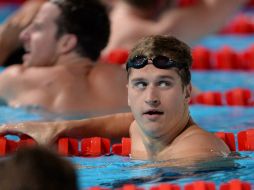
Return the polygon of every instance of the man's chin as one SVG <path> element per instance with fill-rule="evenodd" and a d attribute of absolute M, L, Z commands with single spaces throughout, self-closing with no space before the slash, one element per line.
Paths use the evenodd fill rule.
<path fill-rule="evenodd" d="M 32 66 L 30 62 L 26 61 L 24 61 L 23 64 L 24 67 L 31 67 Z"/>

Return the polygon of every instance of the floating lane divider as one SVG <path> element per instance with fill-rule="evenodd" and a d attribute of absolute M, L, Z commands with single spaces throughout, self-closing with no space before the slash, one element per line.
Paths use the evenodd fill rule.
<path fill-rule="evenodd" d="M 129 155 L 131 151 L 131 143 L 130 138 L 122 138 L 122 140 L 121 144 L 114 144 L 112 147 L 112 153 L 118 155 L 125 156 L 129 156 Z"/>
<path fill-rule="evenodd" d="M 192 70 L 222 70 L 226 71 L 235 70 L 254 71 L 254 44 L 244 50 L 239 52 L 235 50 L 228 46 L 223 46 L 217 50 L 213 51 L 203 46 L 199 45 L 192 48 L 192 55 L 193 59 Z M 125 64 L 128 58 L 129 54 L 128 50 L 124 49 L 116 49 L 105 55 L 100 58 L 105 63 L 121 65 Z M 254 25 L 253 28 L 254 31 Z"/>
<path fill-rule="evenodd" d="M 73 138 L 63 137 L 56 140 L 57 150 L 61 156 L 71 156 L 92 157 L 96 157 L 100 156 L 113 154 L 123 156 L 129 156 L 131 149 L 131 143 L 130 138 L 122 138 L 122 144 L 114 144 L 111 148 L 111 143 L 109 139 L 105 138 L 98 137 L 84 138 L 80 140 Z M 16 151 L 20 148 L 24 146 L 33 146 L 38 145 L 31 137 L 23 135 L 19 136 L 20 139 L 18 141 L 10 140 L 5 136 L 14 134 L 6 134 L 0 137 L 0 156 L 5 156 L 10 154 Z"/>
<path fill-rule="evenodd" d="M 223 46 L 217 50 L 213 51 L 203 46 L 198 45 L 200 46 L 193 47 L 192 50 L 193 63 L 192 68 L 194 70 L 224 70 L 228 71 L 233 70 L 238 70 L 253 71 L 254 69 L 254 45 L 252 45 L 244 50 L 239 52 L 235 50 L 228 46 Z"/>
<path fill-rule="evenodd" d="M 230 132 L 216 132 L 215 135 L 219 138 L 223 140 L 227 145 L 231 151 L 236 151 L 236 147 L 235 138 L 234 134 Z"/>
<path fill-rule="evenodd" d="M 186 184 L 181 189 L 180 185 L 167 183 L 163 183 L 158 185 L 147 188 L 146 189 L 153 190 L 181 190 L 179 189 L 188 190 L 216 190 L 216 187 L 216 186 L 214 182 L 204 181 L 194 181 L 194 182 Z M 217 189 L 220 190 L 251 190 L 251 184 L 248 182 L 242 181 L 239 179 L 234 179 L 232 180 L 228 181 L 230 182 L 222 183 Z M 146 188 L 139 187 L 133 184 L 126 184 L 116 190 L 146 190 L 144 189 Z M 110 190 L 109 188 L 95 187 L 91 187 L 87 189 L 90 190 Z"/>
<path fill-rule="evenodd" d="M 111 51 L 107 54 L 101 57 L 102 62 L 108 63 L 111 64 L 116 64 L 120 65 L 125 64 L 127 60 L 129 55 L 129 51 L 125 49 L 117 48 L 119 49 L 115 49 Z"/>
<path fill-rule="evenodd" d="M 214 91 L 208 91 L 202 92 L 194 97 L 192 97 L 190 104 L 201 104 L 215 106 L 223 106 L 221 105 L 230 106 L 243 106 L 250 107 L 254 106 L 254 101 L 252 96 L 252 92 L 250 89 L 244 88 L 233 88 L 235 89 L 231 89 L 224 92 Z"/>
<path fill-rule="evenodd" d="M 109 139 L 105 138 L 97 137 L 85 138 L 81 140 L 81 151 L 79 151 L 79 144 L 77 139 L 70 138 L 64 137 L 66 138 L 59 138 L 57 142 L 58 148 L 58 150 L 61 155 L 68 156 L 72 156 L 93 157 L 97 157 L 99 156 L 113 154 L 123 156 L 129 156 L 129 155 L 131 151 L 131 143 L 130 138 L 127 138 L 123 137 L 122 140 L 121 144 L 113 144 L 111 148 L 111 143 Z"/>
<path fill-rule="evenodd" d="M 10 154 L 14 152 L 20 148 L 26 146 L 33 146 L 37 144 L 33 139 L 28 136 L 24 135 L 21 135 L 19 141 L 15 141 L 7 139 L 5 136 L 1 136 L 0 139 L 0 156 L 4 156 Z"/>
<path fill-rule="evenodd" d="M 226 34 L 243 35 L 252 35 L 254 32 L 254 28 L 253 15 L 248 15 L 243 13 L 239 13 L 241 14 L 236 15 L 228 24 L 219 31 L 219 34 L 223 34 L 222 35 Z"/>
<path fill-rule="evenodd" d="M 58 148 L 59 154 L 66 156 L 78 156 L 93 157 L 105 155 L 110 153 L 110 140 L 105 138 L 95 137 L 89 138 L 85 138 L 81 140 L 81 152 L 78 148 L 79 146 L 79 142 L 77 139 L 64 137 L 65 138 L 60 138 L 56 141 Z M 15 141 L 9 140 L 4 136 L 0 136 L 0 156 L 4 156 L 8 154 L 12 153 L 23 146 L 35 146 L 37 143 L 31 138 L 29 136 L 21 135 L 19 141 Z M 167 183 L 163 183 L 149 188 L 151 190 L 178 190 L 182 189 L 187 190 L 216 190 L 215 183 L 207 181 L 194 181 L 194 182 L 184 185 L 181 189 L 180 185 Z M 254 128 L 238 132 L 237 136 L 238 142 L 238 151 L 254 151 Z M 234 179 L 226 183 L 221 184 L 217 190 L 251 190 L 251 185 L 249 182 L 245 182 L 238 179 Z M 130 154 L 131 146 L 130 138 L 122 138 L 122 143 L 112 145 L 112 153 L 118 155 L 127 156 Z M 214 134 L 223 140 L 229 147 L 232 151 L 236 151 L 236 146 L 234 134 L 229 132 L 218 132 Z M 117 190 L 144 190 L 144 188 L 137 186 L 133 184 L 126 184 Z M 109 188 L 97 187 L 91 187 L 87 190 L 110 190 Z"/>
<path fill-rule="evenodd" d="M 238 142 L 238 150 L 241 151 L 254 151 L 254 129 L 249 129 L 247 130 L 246 130 L 238 132 L 237 136 Z"/>
<path fill-rule="evenodd" d="M 109 139 L 105 138 L 98 137 L 84 138 L 80 140 L 73 138 L 63 137 L 56 140 L 57 149 L 60 155 L 67 156 L 95 157 L 113 154 L 123 156 L 128 156 L 131 152 L 131 142 L 130 138 L 123 137 L 120 144 L 113 144 L 111 147 L 111 143 Z M 214 133 L 217 137 L 221 139 L 227 144 L 231 151 L 254 151 L 254 128 L 249 129 L 237 132 L 238 149 L 236 146 L 237 144 L 236 142 L 235 135 L 231 132 L 218 132 Z M 7 139 L 6 136 L 0 136 L 0 156 L 5 156 L 14 152 L 20 148 L 24 146 L 34 146 L 38 144 L 29 136 L 21 135 L 19 141 L 15 141 Z M 9 135 L 8 133 L 4 135 Z"/>

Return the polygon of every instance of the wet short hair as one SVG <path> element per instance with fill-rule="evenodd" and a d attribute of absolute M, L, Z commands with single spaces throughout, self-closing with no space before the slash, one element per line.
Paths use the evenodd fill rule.
<path fill-rule="evenodd" d="M 3 190 L 54 190 L 58 189 L 65 190 L 78 190 L 77 177 L 75 170 L 72 164 L 67 160 L 61 157 L 55 153 L 45 148 L 41 147 L 26 147 L 19 150 L 11 156 L 0 161 L 0 189 Z"/>
<path fill-rule="evenodd" d="M 77 39 L 77 44 L 76 51 L 82 56 L 87 57 L 94 61 L 97 60 L 100 55 L 101 50 L 105 48 L 108 42 L 110 33 L 110 22 L 107 13 L 106 9 L 99 0 L 50 0 L 50 2 L 56 4 L 60 8 L 61 12 L 60 16 L 57 18 L 56 22 L 58 29 L 57 34 L 57 38 L 66 33 L 70 33 L 76 35 Z"/>
<path fill-rule="evenodd" d="M 141 39 L 131 51 L 128 60 L 129 60 L 135 57 L 135 56 L 142 55 L 152 58 L 156 56 L 161 55 L 166 56 L 173 60 L 178 64 L 184 67 L 184 68 L 180 70 L 178 69 L 176 70 L 181 79 L 183 85 L 185 86 L 189 84 L 191 80 L 191 76 L 190 69 L 192 64 L 192 60 L 191 51 L 190 47 L 185 43 L 172 36 L 164 35 L 166 36 L 160 35 L 155 35 L 153 36 L 149 36 L 142 39 Z M 128 71 L 128 75 L 129 75 L 132 68 L 131 67 Z"/>

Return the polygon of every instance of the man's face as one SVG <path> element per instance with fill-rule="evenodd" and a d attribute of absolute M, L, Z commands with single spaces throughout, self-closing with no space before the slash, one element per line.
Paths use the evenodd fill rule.
<path fill-rule="evenodd" d="M 189 96 L 191 88 L 189 85 L 183 89 L 181 79 L 180 77 L 174 69 L 157 69 L 153 64 L 149 64 L 144 67 L 139 69 L 130 68 L 132 69 L 129 76 L 128 89 L 128 102 L 134 115 L 137 122 L 141 129 L 146 135 L 156 137 L 160 137 L 165 134 L 169 134 L 173 131 L 178 129 L 175 129 L 179 123 L 188 112 L 188 108 Z"/>
<path fill-rule="evenodd" d="M 58 41 L 56 37 L 57 27 L 55 21 L 60 14 L 60 9 L 55 5 L 51 3 L 45 3 L 39 11 L 37 15 L 31 25 L 29 26 L 22 32 L 20 37 L 24 45 L 26 53 L 23 57 L 23 61 L 25 65 L 30 66 L 47 66 L 55 64 L 55 63 L 58 58 Z"/>

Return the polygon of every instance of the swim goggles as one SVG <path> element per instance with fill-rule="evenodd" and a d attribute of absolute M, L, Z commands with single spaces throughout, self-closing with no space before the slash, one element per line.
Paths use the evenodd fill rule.
<path fill-rule="evenodd" d="M 148 64 L 148 60 L 151 60 L 153 65 L 158 68 L 161 69 L 168 69 L 174 67 L 178 68 L 179 70 L 185 67 L 186 69 L 187 67 L 183 65 L 177 64 L 177 62 L 165 56 L 160 55 L 153 58 L 149 58 L 143 55 L 137 55 L 128 61 L 126 65 L 126 69 L 128 72 L 128 69 L 132 67 L 132 68 L 139 69 L 144 67 Z"/>

